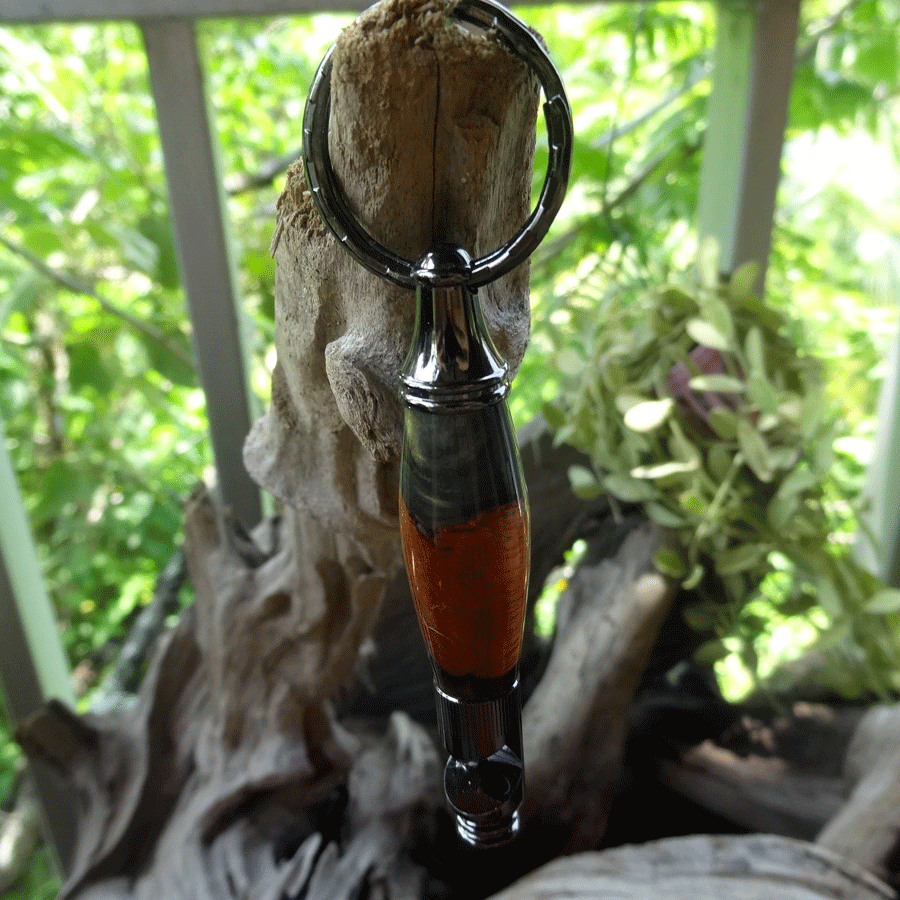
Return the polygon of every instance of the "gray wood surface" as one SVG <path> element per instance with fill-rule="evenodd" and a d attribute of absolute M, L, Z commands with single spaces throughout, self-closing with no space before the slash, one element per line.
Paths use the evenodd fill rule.
<path fill-rule="evenodd" d="M 555 860 L 493 897 L 492 900 L 626 900 L 894 900 L 895 894 L 888 886 L 864 870 L 815 845 L 770 835 L 724 836 L 695 836 L 669 839 Z"/>

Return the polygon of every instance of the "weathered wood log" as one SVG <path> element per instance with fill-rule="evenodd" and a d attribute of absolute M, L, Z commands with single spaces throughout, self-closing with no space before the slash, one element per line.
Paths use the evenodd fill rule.
<path fill-rule="evenodd" d="M 556 852 L 571 852 L 596 846 L 602 836 L 620 767 L 631 699 L 671 599 L 672 587 L 653 569 L 652 554 L 662 546 L 657 529 L 646 526 L 631 533 L 614 559 L 580 569 L 558 605 L 556 637 L 552 657 L 524 711 L 525 757 L 529 775 L 525 818 L 552 822 L 552 834 L 543 838 L 556 844 Z"/>
<path fill-rule="evenodd" d="M 199 671 L 200 656 L 193 635 L 194 616 L 189 613 L 167 637 L 144 683 L 140 697 L 132 709 L 103 716 L 77 716 L 57 701 L 19 727 L 16 736 L 29 757 L 48 763 L 67 777 L 78 809 L 78 837 L 69 875 L 60 896 L 69 896 L 85 885 L 124 872 L 135 873 L 144 865 L 190 777 L 200 724 L 195 715 L 205 698 Z"/>
<path fill-rule="evenodd" d="M 25 777 L 12 810 L 5 812 L 0 809 L 0 898 L 17 884 L 26 872 L 31 859 L 40 844 L 41 836 L 41 814 L 36 791 L 30 778 Z"/>
<path fill-rule="evenodd" d="M 791 770 L 790 762 L 775 756 L 758 756 L 742 757 L 708 740 L 686 752 L 679 761 L 663 759 L 659 761 L 659 779 L 662 784 L 732 822 L 738 828 L 808 839 L 814 838 L 821 828 L 842 806 L 845 798 L 844 781 L 838 777 L 807 774 Z"/>
<path fill-rule="evenodd" d="M 554 861 L 495 895 L 491 900 L 546 900 L 563 896 L 575 900 L 728 900 L 893 900 L 895 892 L 865 870 L 815 845 L 770 835 L 700 836 L 667 839 L 638 846 L 628 846 L 598 853 L 586 853 Z"/>
<path fill-rule="evenodd" d="M 798 702 L 787 713 L 777 714 L 772 709 L 762 716 L 750 709 L 733 711 L 736 720 L 696 745 L 660 759 L 655 770 L 660 784 L 731 822 L 735 828 L 812 840 L 846 802 L 847 786 L 842 771 L 846 752 L 863 712 L 853 707 L 838 708 Z"/>
<path fill-rule="evenodd" d="M 856 862 L 882 878 L 897 868 L 897 856 L 900 851 L 900 705 L 875 707 L 864 716 L 857 729 L 847 755 L 846 774 L 850 794 L 846 803 L 823 828 L 817 839 L 817 843 Z"/>

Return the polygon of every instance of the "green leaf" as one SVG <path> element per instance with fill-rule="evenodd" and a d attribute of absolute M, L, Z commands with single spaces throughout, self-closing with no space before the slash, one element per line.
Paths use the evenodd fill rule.
<path fill-rule="evenodd" d="M 747 388 L 750 399 L 763 413 L 778 414 L 778 394 L 773 385 L 763 375 L 751 374 L 747 383 Z"/>
<path fill-rule="evenodd" d="M 68 462 L 60 458 L 52 461 L 41 474 L 42 490 L 33 513 L 33 519 L 38 528 L 50 523 L 65 510 L 68 505 L 87 501 L 94 490 L 93 486 L 86 482 L 81 472 Z"/>
<path fill-rule="evenodd" d="M 664 548 L 657 551 L 653 556 L 653 562 L 658 571 L 674 579 L 681 579 L 688 572 L 684 561 L 680 554 L 670 548 Z"/>
<path fill-rule="evenodd" d="M 554 432 L 553 441 L 553 446 L 558 447 L 565 443 L 574 441 L 575 437 L 575 427 L 571 424 L 565 424 L 558 430 Z"/>
<path fill-rule="evenodd" d="M 685 518 L 659 503 L 651 502 L 647 502 L 644 507 L 645 511 L 651 520 L 657 524 L 665 528 L 680 528 L 686 524 Z"/>
<path fill-rule="evenodd" d="M 696 310 L 697 304 L 693 297 L 680 288 L 671 286 L 664 289 L 661 294 L 659 304 L 662 306 L 668 307 L 677 315 L 682 316 L 687 314 L 692 311 Z"/>
<path fill-rule="evenodd" d="M 762 331 L 757 325 L 753 325 L 748 331 L 745 341 L 745 352 L 749 362 L 751 375 L 763 378 L 766 377 L 766 373 L 765 352 Z"/>
<path fill-rule="evenodd" d="M 856 54 L 853 64 L 854 70 L 863 74 L 872 85 L 885 84 L 896 84 L 898 68 L 898 49 L 895 30 L 890 28 L 884 28 L 882 33 L 874 29 L 867 29 L 866 40 L 855 45 Z"/>
<path fill-rule="evenodd" d="M 717 662 L 730 655 L 731 652 L 721 639 L 714 639 L 704 643 L 693 652 L 693 660 L 698 664 L 704 666 L 712 666 Z"/>
<path fill-rule="evenodd" d="M 571 348 L 563 348 L 556 356 L 557 367 L 563 374 L 575 377 L 581 375 L 585 367 L 585 362 L 581 354 Z"/>
<path fill-rule="evenodd" d="M 725 576 L 749 570 L 755 566 L 764 559 L 769 550 L 766 545 L 758 544 L 743 544 L 726 550 L 718 554 L 715 559 L 715 567 L 720 575 Z"/>
<path fill-rule="evenodd" d="M 603 486 L 607 492 L 623 502 L 636 503 L 648 500 L 656 496 L 656 490 L 649 482 L 623 475 L 613 474 L 605 477 L 602 482 Z"/>
<path fill-rule="evenodd" d="M 709 424 L 719 437 L 725 440 L 730 441 L 736 439 L 738 418 L 732 411 L 721 407 L 713 407 L 708 414 Z"/>
<path fill-rule="evenodd" d="M 633 394 L 623 393 L 615 397 L 615 404 L 618 411 L 624 415 L 629 412 L 632 408 L 648 401 L 642 396 Z"/>
<path fill-rule="evenodd" d="M 691 571 L 687 578 L 682 582 L 681 587 L 686 590 L 692 590 L 699 585 L 705 573 L 704 567 L 700 564 L 696 564 Z"/>
<path fill-rule="evenodd" d="M 577 465 L 569 466 L 568 475 L 574 493 L 580 498 L 586 500 L 594 499 L 602 494 L 602 487 L 593 471 L 583 466 Z"/>
<path fill-rule="evenodd" d="M 760 268 L 758 262 L 750 261 L 742 264 L 733 274 L 730 280 L 728 288 L 728 292 L 731 297 L 736 300 L 743 299 L 753 294 Z"/>
<path fill-rule="evenodd" d="M 677 419 L 673 418 L 670 424 L 671 428 L 670 449 L 676 461 L 691 464 L 692 470 L 698 467 L 701 460 L 701 453 L 697 446 L 688 438 L 678 423 Z"/>
<path fill-rule="evenodd" d="M 562 428 L 566 423 L 566 417 L 564 412 L 557 406 L 551 403 L 544 403 L 542 407 L 542 411 L 549 428 L 555 432 Z"/>
<path fill-rule="evenodd" d="M 824 576 L 817 579 L 817 597 L 820 605 L 831 618 L 836 619 L 840 618 L 843 614 L 843 604 L 834 585 L 831 580 Z"/>
<path fill-rule="evenodd" d="M 159 215 L 147 214 L 138 223 L 139 232 L 156 247 L 154 274 L 157 281 L 164 287 L 170 290 L 176 290 L 180 283 L 180 275 L 173 238 L 172 226 L 168 215 Z M 249 267 L 247 258 L 261 258 L 267 265 L 271 265 L 272 261 L 268 253 L 245 254 L 245 266 Z"/>
<path fill-rule="evenodd" d="M 770 457 L 771 466 L 773 470 L 777 470 L 792 471 L 797 464 L 800 453 L 799 449 L 795 446 L 779 446 L 772 450 Z"/>
<path fill-rule="evenodd" d="M 624 415 L 624 422 L 627 427 L 635 432 L 642 433 L 651 431 L 663 424 L 670 414 L 674 406 L 674 400 L 670 398 L 659 400 L 646 400 L 630 408 Z"/>
<path fill-rule="evenodd" d="M 818 390 L 809 394 L 803 399 L 798 418 L 801 429 L 805 437 L 809 438 L 819 429 L 827 411 L 827 402 L 822 392 Z"/>
<path fill-rule="evenodd" d="M 773 474 L 770 459 L 770 448 L 760 433 L 746 420 L 740 419 L 738 423 L 738 441 L 742 452 L 749 467 L 760 481 L 767 482 L 771 481 Z"/>
<path fill-rule="evenodd" d="M 687 333 L 697 344 L 715 349 L 727 353 L 732 347 L 728 337 L 712 324 L 700 319 L 690 319 L 686 326 Z"/>
<path fill-rule="evenodd" d="M 734 459 L 734 450 L 722 443 L 714 443 L 709 449 L 707 453 L 707 465 L 710 473 L 718 483 L 725 479 L 730 469 Z M 735 430 L 732 436 L 736 435 L 736 423 Z"/>
<path fill-rule="evenodd" d="M 801 504 L 799 498 L 796 494 L 779 495 L 774 497 L 766 506 L 766 517 L 770 525 L 777 531 L 785 529 Z"/>
<path fill-rule="evenodd" d="M 166 348 L 147 335 L 141 334 L 139 340 L 147 354 L 151 367 L 173 383 L 189 387 L 195 387 L 197 383 L 197 373 L 190 367 L 186 365 Z M 189 344 L 185 336 L 178 332 L 172 331 L 166 335 L 174 344 L 182 346 L 185 354 L 190 358 L 191 352 Z"/>
<path fill-rule="evenodd" d="M 29 228 L 23 234 L 23 245 L 37 255 L 46 258 L 55 251 L 63 250 L 63 243 L 60 236 L 60 229 L 47 225 L 36 225 Z"/>
<path fill-rule="evenodd" d="M 888 588 L 879 591 L 870 598 L 864 605 L 866 611 L 873 614 L 887 614 L 900 612 L 900 589 Z"/>
<path fill-rule="evenodd" d="M 746 383 L 741 379 L 725 375 L 698 375 L 690 379 L 689 386 L 692 390 L 697 391 L 721 393 L 743 393 L 746 389 Z"/>
<path fill-rule="evenodd" d="M 696 631 L 703 632 L 713 630 L 716 625 L 716 617 L 713 611 L 705 604 L 700 604 L 684 608 L 682 615 L 689 627 Z"/>
<path fill-rule="evenodd" d="M 0 293 L 0 329 L 4 328 L 10 315 L 14 312 L 23 312 L 29 309 L 37 297 L 41 286 L 44 284 L 44 277 L 31 269 L 27 269 L 16 280 L 10 289 L 4 293 Z"/>
<path fill-rule="evenodd" d="M 76 391 L 86 387 L 92 388 L 100 394 L 108 394 L 114 389 L 114 380 L 107 367 L 105 361 L 95 344 L 86 342 L 78 342 L 68 346 L 67 351 L 69 359 L 69 376 L 71 385 Z"/>
<path fill-rule="evenodd" d="M 624 387 L 627 381 L 627 372 L 625 368 L 614 361 L 607 359 L 602 363 L 601 370 L 601 374 L 608 390 L 617 395 Z"/>
<path fill-rule="evenodd" d="M 710 324 L 713 328 L 727 339 L 729 348 L 733 347 L 734 327 L 734 322 L 731 311 L 726 303 L 717 296 L 708 294 L 701 303 L 702 320 Z"/>
<path fill-rule="evenodd" d="M 701 494 L 695 490 L 688 490 L 679 496 L 678 500 L 681 507 L 690 515 L 697 517 L 703 517 L 706 511 L 707 503 Z"/>
<path fill-rule="evenodd" d="M 643 479 L 662 479 L 673 475 L 696 471 L 699 466 L 699 460 L 695 459 L 693 461 L 681 462 L 669 462 L 639 466 L 632 470 L 631 475 L 636 478 Z"/>
<path fill-rule="evenodd" d="M 139 231 L 128 226 L 119 221 L 111 221 L 105 226 L 107 231 L 117 242 L 123 256 L 138 270 L 152 276 L 156 276 L 160 250 L 158 246 Z"/>
<path fill-rule="evenodd" d="M 814 470 L 821 474 L 823 478 L 827 477 L 831 472 L 834 461 L 834 453 L 833 446 L 829 440 L 819 440 L 812 448 L 812 461 Z"/>

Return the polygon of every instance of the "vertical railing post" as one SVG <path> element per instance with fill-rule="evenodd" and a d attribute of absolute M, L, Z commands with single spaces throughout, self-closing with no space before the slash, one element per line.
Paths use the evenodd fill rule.
<path fill-rule="evenodd" d="M 722 270 L 727 272 L 733 263 L 734 219 L 740 184 L 740 167 L 746 124 L 745 115 L 757 4 L 752 0 L 719 0 L 716 4 L 716 41 L 713 57 L 712 90 L 708 100 L 698 200 L 698 229 L 701 240 L 713 238 L 718 245 Z"/>
<path fill-rule="evenodd" d="M 21 722 L 40 710 L 48 699 L 55 698 L 74 708 L 75 698 L 70 682 L 68 665 L 60 639 L 57 621 L 43 582 L 29 524 L 23 507 L 0 421 L 0 574 L 0 683 L 9 713 L 14 724 Z M 39 763 L 29 765 L 42 807 L 47 834 L 61 870 L 68 869 L 74 845 L 74 812 L 72 800 L 63 793 L 53 774 Z"/>
<path fill-rule="evenodd" d="M 701 178 L 699 229 L 701 237 L 714 236 L 721 246 L 720 268 L 727 275 L 744 262 L 755 261 L 761 266 L 756 288 L 762 295 L 769 256 L 782 153 L 795 60 L 800 0 L 759 0 L 753 5 L 722 0 L 717 5 L 717 44 Z"/>
<path fill-rule="evenodd" d="M 212 126 L 193 20 L 161 19 L 141 23 L 162 144 L 178 258 L 191 319 L 194 351 L 205 396 L 220 490 L 223 501 L 246 526 L 254 526 L 262 516 L 260 493 L 243 466 L 242 447 L 251 423 L 251 402 L 240 323 L 239 301 L 224 202 L 215 131 Z"/>
<path fill-rule="evenodd" d="M 868 467 L 863 497 L 868 503 L 868 508 L 862 517 L 868 527 L 858 535 L 856 550 L 859 561 L 893 587 L 900 587 L 900 327 L 898 327 L 888 364 L 887 374 L 882 389 L 877 415 L 877 428 L 872 457 Z"/>

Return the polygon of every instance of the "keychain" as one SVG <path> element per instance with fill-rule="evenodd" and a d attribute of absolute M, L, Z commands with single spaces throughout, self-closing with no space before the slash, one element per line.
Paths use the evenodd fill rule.
<path fill-rule="evenodd" d="M 538 202 L 522 228 L 501 248 L 473 261 L 464 248 L 442 244 L 412 263 L 377 242 L 352 215 L 339 188 L 328 154 L 332 46 L 314 77 L 304 116 L 304 165 L 314 199 L 329 228 L 358 262 L 383 279 L 416 291 L 417 312 L 411 347 L 401 374 L 399 391 L 405 406 L 400 478 L 400 529 L 412 598 L 433 669 L 439 732 L 448 757 L 444 775 L 445 794 L 460 837 L 471 847 L 490 847 L 508 842 L 517 835 L 524 785 L 521 698 L 518 670 L 526 608 L 530 547 L 528 506 L 521 464 L 508 408 L 509 374 L 486 329 L 477 290 L 523 263 L 540 243 L 561 206 L 568 181 L 572 146 L 571 114 L 560 76 L 539 41 L 517 17 L 492 0 L 460 0 L 448 15 L 492 34 L 536 73 L 544 93 L 549 152 L 548 169 Z"/>

